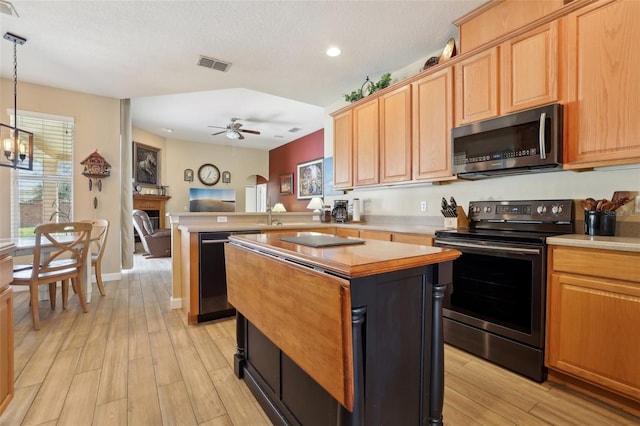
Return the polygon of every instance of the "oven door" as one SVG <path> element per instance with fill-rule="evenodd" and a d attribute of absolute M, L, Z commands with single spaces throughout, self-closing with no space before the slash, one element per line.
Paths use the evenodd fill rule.
<path fill-rule="evenodd" d="M 463 323 L 469 326 L 538 348 L 544 347 L 544 332 L 545 268 L 546 250 L 544 245 L 538 244 L 510 242 L 473 241 L 464 239 L 452 240 L 439 238 L 435 242 L 436 246 L 456 249 L 462 252 L 461 256 L 453 262 L 453 272 L 452 285 L 448 288 L 443 305 L 445 318 Z"/>

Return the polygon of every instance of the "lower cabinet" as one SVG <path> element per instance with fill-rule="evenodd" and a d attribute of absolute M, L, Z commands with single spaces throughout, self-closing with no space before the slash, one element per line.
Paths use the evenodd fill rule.
<path fill-rule="evenodd" d="M 640 375 L 638 325 L 640 321 L 640 253 L 551 246 L 549 253 L 549 274 L 548 287 L 546 363 L 550 370 L 549 376 L 553 381 L 553 373 L 558 372 L 568 379 L 568 384 L 584 385 L 585 389 L 596 394 L 598 389 L 614 394 L 602 396 L 619 405 L 630 405 L 633 411 L 640 410 Z M 616 401 L 616 394 L 624 398 Z"/>

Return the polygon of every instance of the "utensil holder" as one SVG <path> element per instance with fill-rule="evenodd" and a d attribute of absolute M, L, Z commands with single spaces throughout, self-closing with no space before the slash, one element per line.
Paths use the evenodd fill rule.
<path fill-rule="evenodd" d="M 615 211 L 585 211 L 584 230 L 585 234 L 593 236 L 615 236 L 616 216 Z"/>
<path fill-rule="evenodd" d="M 469 223 L 468 219 L 464 210 L 461 206 L 457 206 L 456 211 L 457 217 L 444 217 L 444 224 L 445 228 L 450 229 L 467 228 L 469 227 Z"/>

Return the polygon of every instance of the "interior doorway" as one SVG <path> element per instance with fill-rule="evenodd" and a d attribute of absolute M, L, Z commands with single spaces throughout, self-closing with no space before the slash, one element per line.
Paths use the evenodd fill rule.
<path fill-rule="evenodd" d="M 252 175 L 247 178 L 245 186 L 245 212 L 266 212 L 267 206 L 267 184 L 268 180 L 259 175 Z"/>

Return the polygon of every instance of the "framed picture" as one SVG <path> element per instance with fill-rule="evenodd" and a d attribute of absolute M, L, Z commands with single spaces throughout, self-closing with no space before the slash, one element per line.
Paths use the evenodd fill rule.
<path fill-rule="evenodd" d="M 133 171 L 134 183 L 137 185 L 156 187 L 160 185 L 159 177 L 160 173 L 160 157 L 159 155 L 160 149 L 135 142 L 133 144 Z"/>
<path fill-rule="evenodd" d="M 304 163 L 302 163 L 297 165 L 297 178 L 298 182 L 297 187 L 297 199 L 309 199 L 315 197 L 323 197 L 323 159 L 318 159 Z"/>
<path fill-rule="evenodd" d="M 280 194 L 292 194 L 293 192 L 293 173 L 288 173 L 286 174 L 281 174 L 280 177 Z"/>
<path fill-rule="evenodd" d="M 194 180 L 194 171 L 191 169 L 185 169 L 184 172 L 184 181 L 191 182 Z"/>

